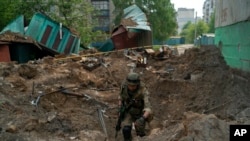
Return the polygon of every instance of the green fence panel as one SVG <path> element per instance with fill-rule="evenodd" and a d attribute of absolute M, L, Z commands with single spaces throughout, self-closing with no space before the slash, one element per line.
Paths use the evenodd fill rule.
<path fill-rule="evenodd" d="M 223 27 L 216 28 L 215 44 L 222 49 L 222 53 L 228 65 L 234 68 L 238 68 L 246 71 L 250 71 L 250 23 L 249 21 L 247 22 L 242 22 L 227 26 Z"/>

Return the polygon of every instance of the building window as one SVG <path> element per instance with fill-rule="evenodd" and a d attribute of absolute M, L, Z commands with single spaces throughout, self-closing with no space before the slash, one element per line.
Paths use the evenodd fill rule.
<path fill-rule="evenodd" d="M 92 1 L 92 4 L 96 9 L 101 10 L 108 10 L 109 9 L 109 5 L 108 1 Z"/>
<path fill-rule="evenodd" d="M 105 18 L 99 18 L 99 25 L 102 26 L 109 26 L 109 19 Z"/>
<path fill-rule="evenodd" d="M 101 10 L 100 13 L 101 11 L 101 16 L 109 16 L 109 10 Z"/>

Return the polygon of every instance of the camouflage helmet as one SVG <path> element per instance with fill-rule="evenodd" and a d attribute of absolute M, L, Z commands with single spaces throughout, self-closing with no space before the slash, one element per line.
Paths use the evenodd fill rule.
<path fill-rule="evenodd" d="M 139 85 L 140 83 L 140 78 L 138 73 L 131 72 L 133 73 L 129 73 L 126 80 L 127 82 L 127 84 L 132 85 Z"/>

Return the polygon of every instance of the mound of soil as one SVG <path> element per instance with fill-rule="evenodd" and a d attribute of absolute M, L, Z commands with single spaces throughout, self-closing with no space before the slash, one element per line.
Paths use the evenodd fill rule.
<path fill-rule="evenodd" d="M 92 70 L 85 69 L 81 60 L 63 60 L 46 57 L 40 60 L 32 61 L 25 64 L 17 64 L 13 62 L 0 64 L 0 140 L 22 140 L 26 141 L 43 140 L 83 140 L 81 141 L 90 140 L 115 140 L 115 126 L 117 119 L 117 100 L 121 83 L 130 71 L 134 71 L 139 73 L 143 82 L 145 83 L 150 93 L 150 99 L 154 113 L 154 120 L 147 127 L 147 136 L 142 138 L 136 138 L 139 140 L 152 140 L 156 141 L 175 140 L 187 140 L 191 139 L 200 140 L 213 140 L 217 138 L 224 140 L 228 139 L 228 128 L 230 123 L 241 123 L 246 124 L 250 122 L 249 118 L 250 114 L 249 109 L 250 74 L 239 70 L 228 67 L 218 48 L 215 47 L 187 48 L 183 54 L 178 56 L 173 55 L 169 58 L 162 60 L 156 60 L 149 57 L 148 62 L 146 66 L 134 68 L 130 65 L 136 62 L 124 56 L 122 52 L 119 52 L 96 56 L 96 59 L 101 60 L 101 64 Z M 224 133 L 220 136 L 208 136 L 206 132 L 220 132 Z M 122 134 L 119 132 L 118 140 L 122 140 Z M 198 130 L 204 130 L 199 134 L 194 133 Z M 205 130 L 207 126 L 211 126 L 210 131 Z M 101 124 L 100 119 L 103 119 L 105 125 Z M 173 138 L 173 134 L 179 135 Z"/>

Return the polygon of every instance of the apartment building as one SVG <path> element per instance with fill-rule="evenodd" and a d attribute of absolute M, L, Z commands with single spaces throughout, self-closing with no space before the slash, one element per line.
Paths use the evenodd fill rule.
<path fill-rule="evenodd" d="M 182 30 L 183 26 L 188 22 L 189 22 L 189 21 L 193 23 L 195 22 L 194 9 L 182 8 L 178 8 L 177 12 L 177 16 L 178 30 L 178 35 Z"/>
<path fill-rule="evenodd" d="M 211 16 L 214 11 L 215 7 L 215 0 L 205 0 L 204 4 L 203 5 L 203 18 L 204 22 L 209 23 L 210 19 Z"/>
<path fill-rule="evenodd" d="M 112 22 L 114 17 L 111 15 L 113 15 L 112 12 L 114 9 L 114 5 L 112 1 L 113 0 L 91 0 L 92 5 L 101 12 L 100 13 L 100 14 L 94 18 L 97 18 L 98 22 L 98 26 L 94 28 L 96 29 L 94 30 L 99 30 L 103 31 L 107 33 L 111 32 Z"/>

